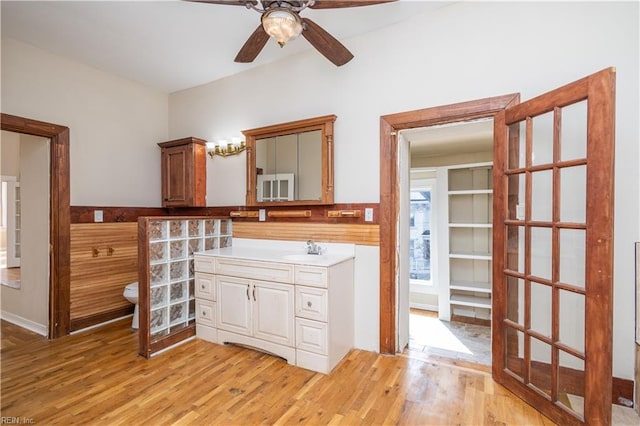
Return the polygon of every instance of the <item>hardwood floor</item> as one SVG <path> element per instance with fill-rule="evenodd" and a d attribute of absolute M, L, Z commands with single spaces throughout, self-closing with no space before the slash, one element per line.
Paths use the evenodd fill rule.
<path fill-rule="evenodd" d="M 288 365 L 281 359 L 254 351 L 232 346 L 222 346 L 195 339 L 148 360 L 136 355 L 137 334 L 129 328 L 129 318 L 96 329 L 50 341 L 2 320 L 1 373 L 1 415 L 31 419 L 38 424 L 93 425 L 144 424 L 155 425 L 182 424 L 391 424 L 441 425 L 467 424 L 549 425 L 553 423 L 493 381 L 487 373 L 409 356 L 386 356 L 359 350 L 353 350 L 331 375 L 324 375 Z"/>

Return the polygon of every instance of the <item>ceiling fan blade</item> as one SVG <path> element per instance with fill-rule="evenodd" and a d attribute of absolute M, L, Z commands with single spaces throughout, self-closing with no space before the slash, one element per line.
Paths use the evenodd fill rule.
<path fill-rule="evenodd" d="M 398 0 L 346 0 L 316 0 L 313 6 L 309 8 L 316 9 L 346 8 L 374 5 L 393 2 Z"/>
<path fill-rule="evenodd" d="M 241 63 L 249 63 L 253 61 L 264 47 L 269 39 L 269 35 L 264 30 L 261 24 L 260 24 L 247 40 L 238 53 L 234 61 Z"/>
<path fill-rule="evenodd" d="M 224 5 L 241 6 L 246 6 L 247 3 L 250 3 L 254 5 L 256 5 L 259 3 L 255 0 L 184 0 L 186 1 L 203 3 L 218 4 Z"/>
<path fill-rule="evenodd" d="M 314 22 L 307 18 L 302 18 L 305 27 L 302 34 L 309 42 L 309 43 L 328 59 L 337 66 L 343 65 L 350 61 L 353 57 L 353 54 L 343 45 L 336 39 Z"/>

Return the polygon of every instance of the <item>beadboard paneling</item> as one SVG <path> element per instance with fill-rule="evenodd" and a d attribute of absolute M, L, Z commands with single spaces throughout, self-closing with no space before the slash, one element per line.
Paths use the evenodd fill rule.
<path fill-rule="evenodd" d="M 72 330 L 91 325 L 91 317 L 100 322 L 105 321 L 110 312 L 117 316 L 134 308 L 123 296 L 124 287 L 129 283 L 137 281 L 137 223 L 113 223 L 71 224 L 71 276 L 70 313 Z M 109 247 L 114 251 L 109 256 Z M 98 251 L 94 257 L 94 249 Z"/>
<path fill-rule="evenodd" d="M 351 243 L 360 245 L 379 246 L 379 225 L 345 224 L 309 223 L 261 222 L 233 222 L 233 238 L 240 238 L 269 239 L 282 240 L 305 241 L 310 239 L 336 243 Z"/>

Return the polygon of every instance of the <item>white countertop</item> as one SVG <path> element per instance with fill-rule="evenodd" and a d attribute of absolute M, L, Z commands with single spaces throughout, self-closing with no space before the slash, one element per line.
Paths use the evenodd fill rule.
<path fill-rule="evenodd" d="M 196 252 L 195 255 L 232 258 L 292 264 L 298 264 L 328 267 L 354 258 L 354 253 L 347 251 L 329 251 L 319 255 L 307 255 L 304 249 L 289 247 L 254 247 L 242 245 Z"/>

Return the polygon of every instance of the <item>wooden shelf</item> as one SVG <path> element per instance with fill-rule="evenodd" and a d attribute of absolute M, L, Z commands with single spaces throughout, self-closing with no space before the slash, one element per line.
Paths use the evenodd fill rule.
<path fill-rule="evenodd" d="M 491 299 L 489 298 L 482 297 L 470 295 L 451 294 L 450 299 L 450 303 L 453 305 L 475 307 L 482 308 L 491 309 Z"/>
<path fill-rule="evenodd" d="M 451 281 L 450 284 L 450 290 L 457 290 L 475 292 L 479 292 L 491 294 L 492 290 L 491 283 L 485 282 L 471 282 L 455 281 Z"/>
<path fill-rule="evenodd" d="M 470 252 L 466 253 L 462 253 L 458 252 L 460 253 L 451 253 L 449 254 L 449 258 L 454 259 L 461 259 L 482 260 L 492 260 L 492 256 L 491 253 L 476 253 Z"/>
<path fill-rule="evenodd" d="M 492 165 L 488 163 L 479 167 L 471 165 L 449 168 L 447 172 L 447 186 L 448 226 L 447 241 L 449 254 L 448 259 L 448 272 L 449 284 L 448 293 L 449 313 L 468 318 L 485 318 L 487 314 L 480 309 L 491 309 L 492 282 L 491 284 L 492 208 L 493 191 L 492 187 Z"/>
<path fill-rule="evenodd" d="M 493 194 L 493 190 L 491 189 L 476 189 L 474 190 L 460 190 L 448 191 L 449 196 L 450 195 L 467 195 L 486 194 Z"/>

